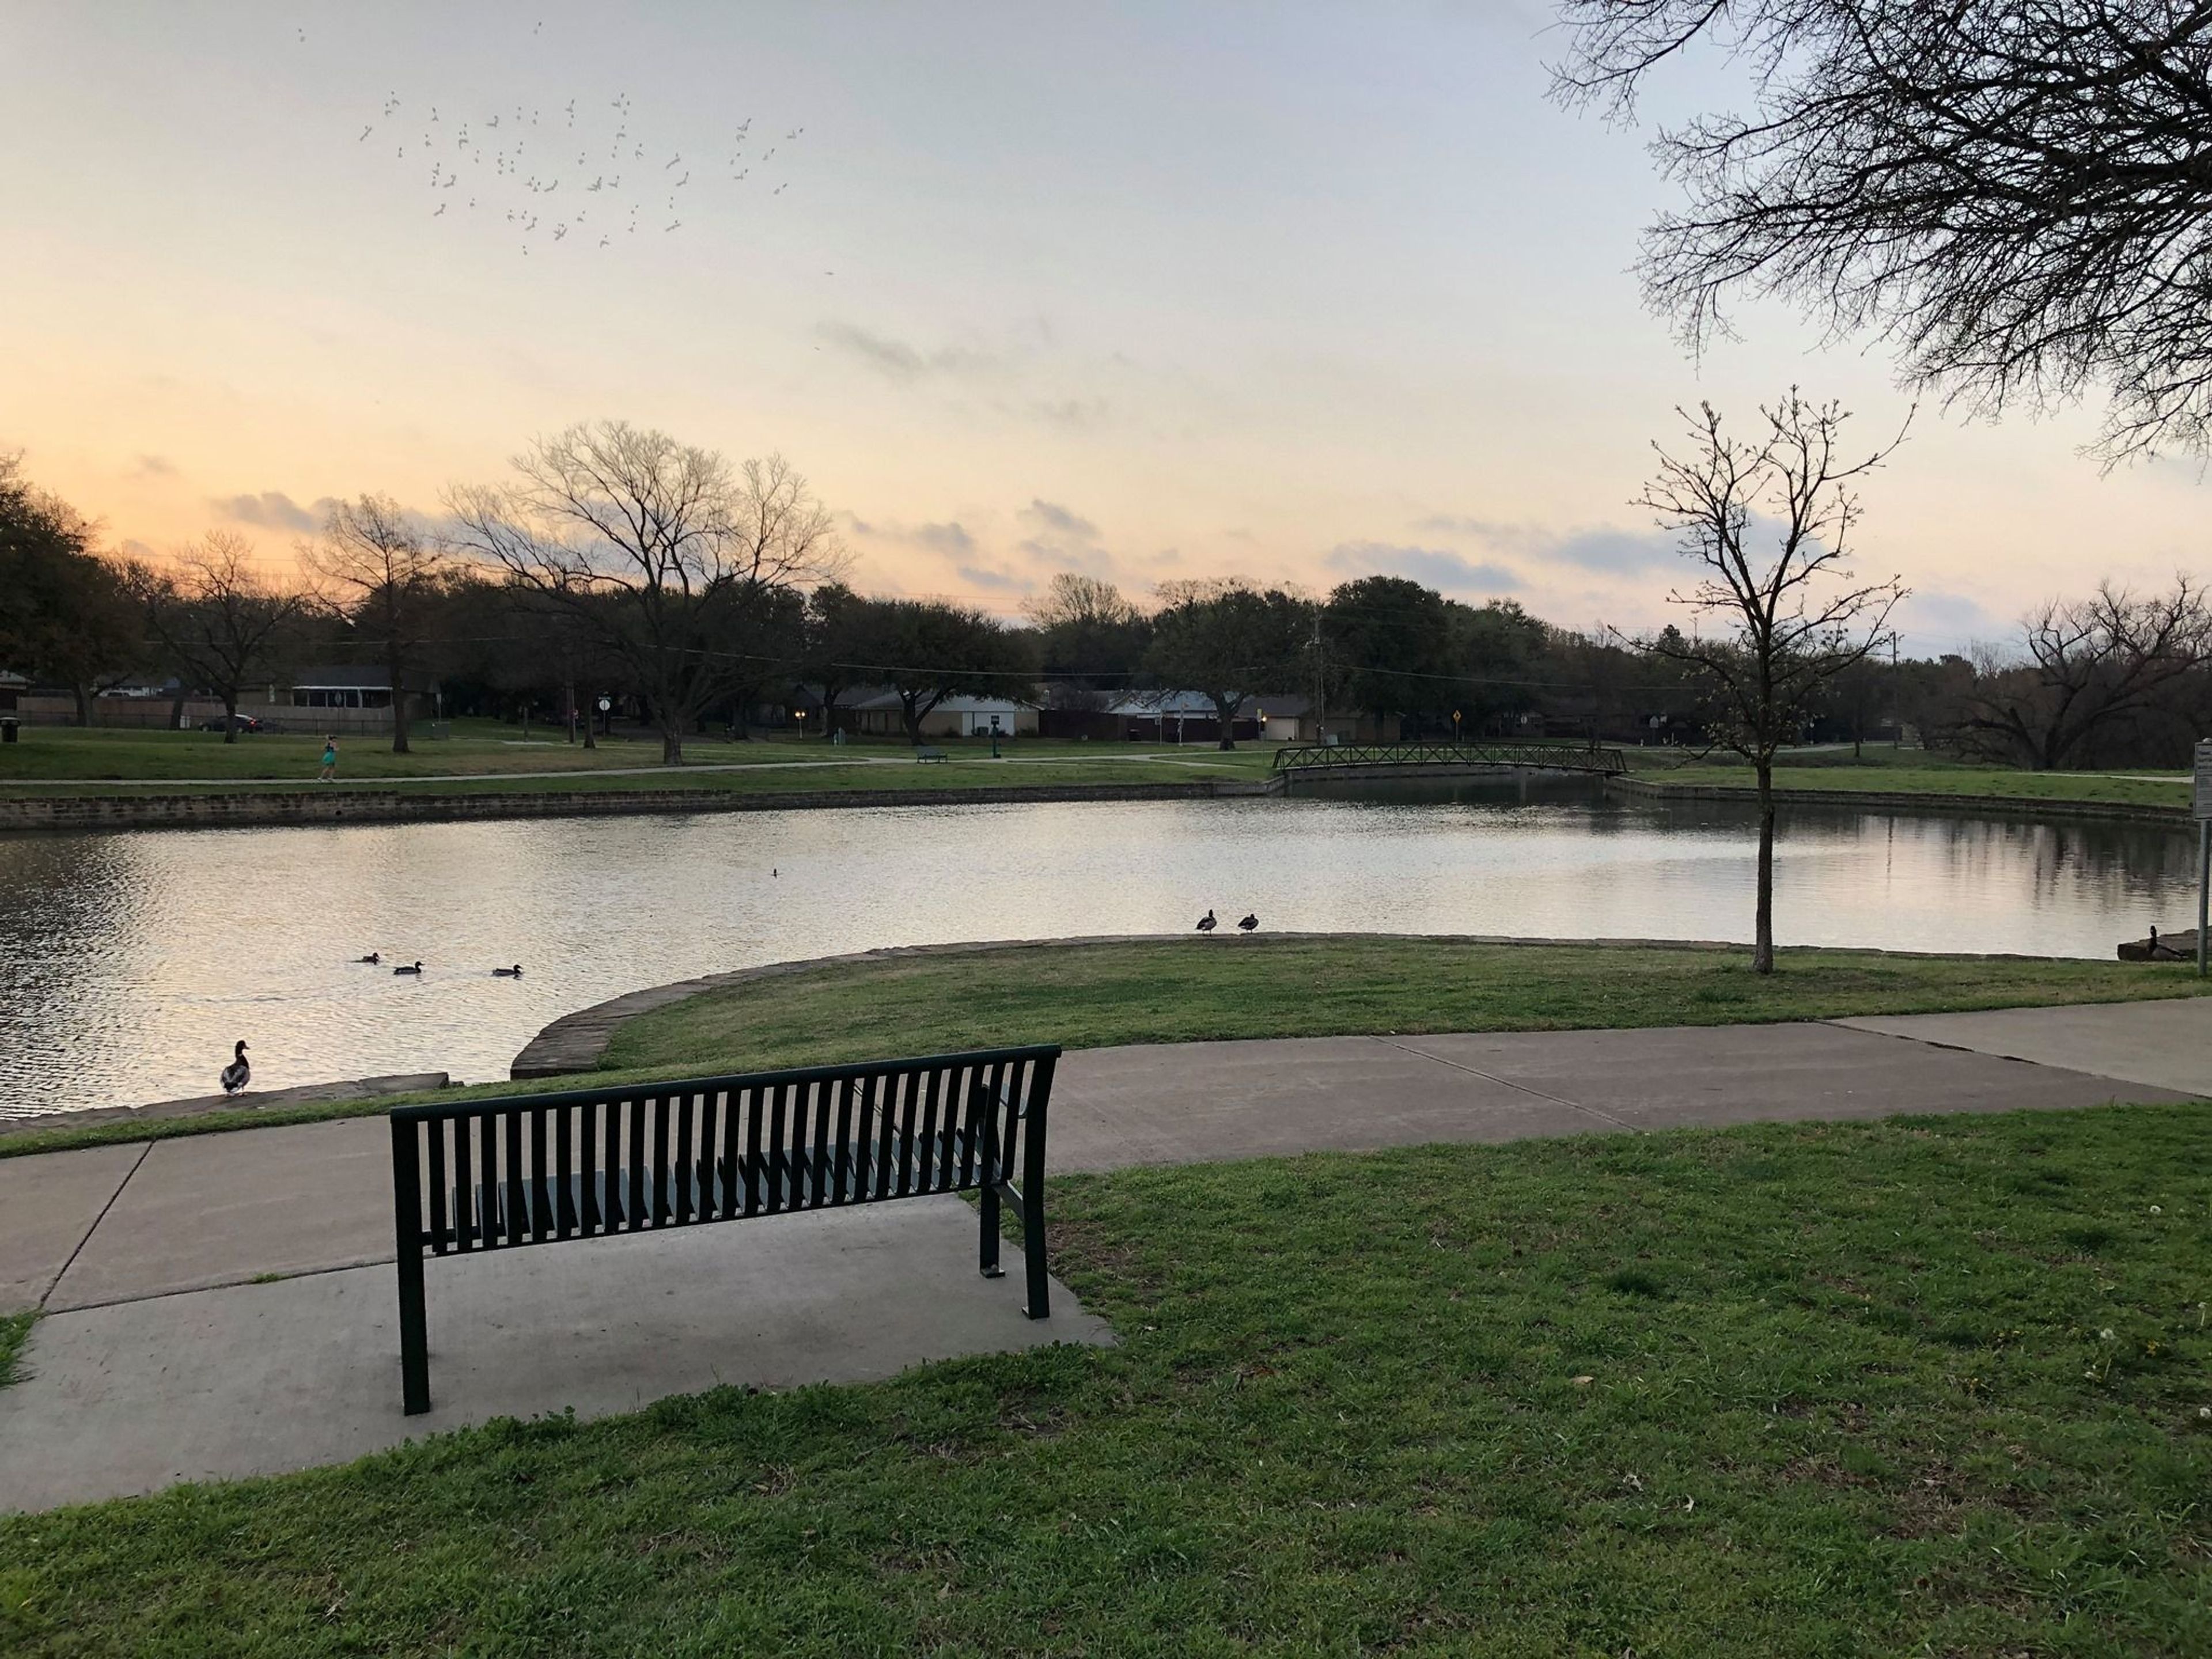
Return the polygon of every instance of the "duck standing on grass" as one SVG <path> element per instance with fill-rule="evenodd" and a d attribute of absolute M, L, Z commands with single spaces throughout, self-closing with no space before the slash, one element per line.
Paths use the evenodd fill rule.
<path fill-rule="evenodd" d="M 223 1068 L 220 1075 L 221 1086 L 225 1096 L 234 1096 L 245 1090 L 251 1079 L 250 1065 L 246 1058 L 247 1045 L 243 1039 L 235 1042 L 233 1061 Z"/>
<path fill-rule="evenodd" d="M 1259 922 L 1255 913 L 1249 913 L 1237 924 L 1240 932 L 1249 934 L 1257 930 Z"/>
<path fill-rule="evenodd" d="M 1213 910 L 1209 908 L 1208 912 L 1196 923 L 1196 930 L 1202 934 L 1210 934 L 1218 925 Z"/>

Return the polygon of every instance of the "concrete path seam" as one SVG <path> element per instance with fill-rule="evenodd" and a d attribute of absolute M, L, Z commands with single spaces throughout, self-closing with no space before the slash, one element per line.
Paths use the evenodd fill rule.
<path fill-rule="evenodd" d="M 395 1255 L 389 1254 L 369 1255 L 284 1272 L 263 1273 L 244 1278 L 221 1278 L 167 1287 L 141 1294 L 116 1296 L 53 1310 L 46 1317 L 63 1320 L 79 1314 L 178 1296 L 198 1295 L 216 1291 L 277 1285 L 299 1279 L 394 1264 Z"/>
<path fill-rule="evenodd" d="M 1626 1132 L 1639 1133 L 1644 1132 L 1641 1127 L 1597 1109 L 1460 1062 L 1440 1056 L 1388 1037 L 1375 1036 L 1371 1040 L 1462 1072 L 1589 1115 Z"/>
<path fill-rule="evenodd" d="M 47 1301 L 90 1240 L 150 1153 L 155 1142 L 149 1140 L 142 1146 L 139 1155 L 89 1224 L 53 1278 L 40 1293 L 38 1304 L 43 1311 Z"/>

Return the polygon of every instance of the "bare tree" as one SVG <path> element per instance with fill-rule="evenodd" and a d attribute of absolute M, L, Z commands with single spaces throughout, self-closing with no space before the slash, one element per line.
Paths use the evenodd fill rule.
<path fill-rule="evenodd" d="M 1869 328 L 1901 348 L 1906 377 L 1992 410 L 2016 399 L 2046 406 L 2103 381 L 2113 393 L 2104 439 L 2108 457 L 2168 446 L 2204 454 L 2212 443 L 2212 7 L 2190 0 L 1559 0 L 1571 49 L 1555 71 L 1554 95 L 1628 116 L 1651 72 L 1702 38 L 1751 68 L 1756 112 L 1705 116 L 1659 132 L 1653 149 L 1687 198 L 1650 230 L 1641 267 L 1648 298 L 1697 342 L 1723 328 L 1723 304 L 1731 294 L 1784 295 L 1840 333 Z"/>
<path fill-rule="evenodd" d="M 456 489 L 447 496 L 460 550 L 492 563 L 564 608 L 583 633 L 624 665 L 647 702 L 670 765 L 682 763 L 684 738 L 705 709 L 753 678 L 757 666 L 732 647 L 772 590 L 834 573 L 840 558 L 829 514 L 781 456 L 745 462 L 734 471 L 720 455 L 619 421 L 572 426 L 514 459 L 518 481 L 507 486 Z"/>
<path fill-rule="evenodd" d="M 416 684 L 432 604 L 446 561 L 443 551 L 415 526 L 395 501 L 387 497 L 363 494 L 356 501 L 337 503 L 331 508 L 320 539 L 299 549 L 302 568 L 335 590 L 335 608 L 357 631 L 368 636 L 386 670 L 393 709 L 392 753 L 410 752 L 407 695 Z"/>
<path fill-rule="evenodd" d="M 141 565 L 135 572 L 150 634 L 180 678 L 213 691 L 225 706 L 224 742 L 234 743 L 237 736 L 237 709 L 243 687 L 273 673 L 290 629 L 304 613 L 306 596 L 278 587 L 252 567 L 250 544 L 234 532 L 214 531 L 177 555 L 175 571 L 156 571 Z"/>
<path fill-rule="evenodd" d="M 2107 583 L 2086 602 L 2043 604 L 2024 623 L 2025 657 L 1985 663 L 1966 699 L 1964 716 L 1956 732 L 1971 747 L 2039 769 L 2058 769 L 2078 760 L 2099 734 L 2145 714 L 2161 711 L 2168 697 L 2212 659 L 2212 617 L 2202 592 L 2183 575 L 2170 594 L 2139 599 Z"/>
<path fill-rule="evenodd" d="M 1834 403 L 1808 405 L 1794 389 L 1780 404 L 1760 410 L 1765 430 L 1748 441 L 1731 437 L 1710 404 L 1684 416 L 1691 447 L 1678 458 L 1656 444 L 1660 469 L 1634 504 L 1651 509 L 1659 526 L 1679 534 L 1682 553 L 1698 568 L 1695 583 L 1668 596 L 1691 613 L 1690 632 L 1669 629 L 1644 642 L 1653 653 L 1693 669 L 1705 683 L 1711 707 L 1706 729 L 1715 745 L 1741 755 L 1755 770 L 1759 820 L 1753 967 L 1761 975 L 1773 970 L 1772 901 L 1775 823 L 1772 772 L 1776 753 L 1796 735 L 1824 685 L 1887 641 L 1887 618 L 1906 592 L 1898 580 L 1861 583 L 1844 562 L 1861 510 L 1855 483 L 1885 461 L 1902 438 L 1859 460 L 1846 460 L 1839 448 L 1845 413 Z M 1710 620 L 1721 626 L 1709 636 L 1698 626 Z"/>

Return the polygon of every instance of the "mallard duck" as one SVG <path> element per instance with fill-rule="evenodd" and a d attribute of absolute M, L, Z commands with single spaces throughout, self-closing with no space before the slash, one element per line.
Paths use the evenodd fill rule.
<path fill-rule="evenodd" d="M 1196 930 L 1203 935 L 1213 932 L 1218 924 L 1214 913 L 1210 908 L 1208 911 L 1196 924 Z"/>
<path fill-rule="evenodd" d="M 361 963 L 374 965 L 380 963 L 380 953 L 373 951 L 356 959 Z"/>
<path fill-rule="evenodd" d="M 235 1042 L 233 1061 L 223 1068 L 220 1075 L 220 1081 L 223 1094 L 233 1097 L 243 1091 L 250 1082 L 251 1075 L 250 1065 L 246 1058 L 247 1044 L 243 1039 Z"/>
<path fill-rule="evenodd" d="M 423 965 L 419 960 L 410 965 L 396 966 L 392 970 L 394 975 L 420 975 L 423 970 Z"/>
<path fill-rule="evenodd" d="M 1249 913 L 1237 925 L 1240 932 L 1249 933 L 1256 930 L 1260 924 L 1255 913 Z"/>
<path fill-rule="evenodd" d="M 495 976 L 520 978 L 524 972 L 520 963 L 510 967 L 495 968 L 493 971 Z"/>

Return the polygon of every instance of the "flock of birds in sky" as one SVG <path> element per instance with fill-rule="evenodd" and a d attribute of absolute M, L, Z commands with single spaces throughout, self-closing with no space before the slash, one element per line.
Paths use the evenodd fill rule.
<path fill-rule="evenodd" d="M 555 247 L 606 250 L 640 237 L 678 235 L 687 224 L 726 210 L 745 192 L 775 198 L 790 188 L 789 155 L 805 139 L 805 125 L 755 135 L 750 114 L 726 125 L 723 136 L 683 143 L 653 136 L 628 93 L 594 100 L 573 98 L 550 108 L 521 102 L 489 110 L 433 103 L 410 104 L 395 89 L 360 129 L 356 143 L 387 148 L 394 162 L 416 170 L 430 218 L 482 223 L 513 239 L 524 254 Z"/>

